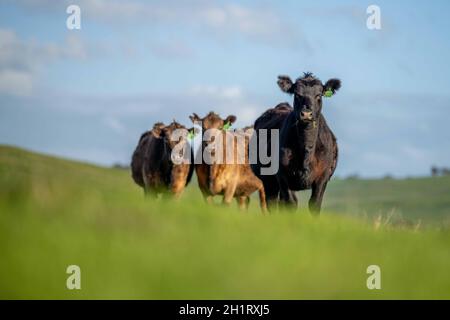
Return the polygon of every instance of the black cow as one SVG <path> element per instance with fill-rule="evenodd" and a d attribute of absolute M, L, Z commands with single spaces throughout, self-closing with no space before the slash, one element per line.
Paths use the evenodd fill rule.
<path fill-rule="evenodd" d="M 288 103 L 282 103 L 262 114 L 255 122 L 254 126 L 255 130 L 264 129 L 279 129 L 279 146 L 280 166 L 276 175 L 260 175 L 260 169 L 263 165 L 259 162 L 252 165 L 253 171 L 263 182 L 269 204 L 276 202 L 280 199 L 282 204 L 297 207 L 297 198 L 294 191 L 312 189 L 312 194 L 309 203 L 310 212 L 316 215 L 320 213 L 323 196 L 328 182 L 335 170 L 337 164 L 338 150 L 336 139 L 326 122 L 321 112 L 322 106 L 322 98 L 331 96 L 341 87 L 340 79 L 330 79 L 324 84 L 311 73 L 305 73 L 303 77 L 298 78 L 294 84 L 288 76 L 279 76 L 278 83 L 281 90 L 294 96 L 294 105 L 293 109 Z"/>

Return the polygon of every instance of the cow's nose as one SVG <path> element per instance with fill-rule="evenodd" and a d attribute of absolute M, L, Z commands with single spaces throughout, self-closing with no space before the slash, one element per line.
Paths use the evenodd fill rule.
<path fill-rule="evenodd" d="M 312 119 L 312 111 L 301 111 L 301 118 L 304 119 Z"/>

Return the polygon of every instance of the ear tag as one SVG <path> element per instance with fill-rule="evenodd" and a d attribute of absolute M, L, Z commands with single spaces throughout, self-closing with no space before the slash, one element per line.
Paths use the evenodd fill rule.
<path fill-rule="evenodd" d="M 227 131 L 228 130 L 231 128 L 232 124 L 230 122 L 226 122 L 224 126 L 223 125 L 223 130 Z"/>
<path fill-rule="evenodd" d="M 323 96 L 327 98 L 329 98 L 333 96 L 333 91 L 330 89 L 328 89 L 328 90 L 324 92 Z"/>
<path fill-rule="evenodd" d="M 195 136 L 195 134 L 194 130 L 191 130 L 189 131 L 187 136 L 188 140 L 193 140 Z"/>

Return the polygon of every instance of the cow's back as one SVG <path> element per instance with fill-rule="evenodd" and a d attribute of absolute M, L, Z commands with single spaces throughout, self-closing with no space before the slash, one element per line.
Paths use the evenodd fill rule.
<path fill-rule="evenodd" d="M 270 130 L 274 129 L 280 131 L 286 119 L 293 110 L 293 108 L 286 102 L 279 104 L 273 108 L 267 110 L 256 120 L 254 124 L 255 134 L 257 134 L 259 140 L 259 129 L 267 129 L 267 140 L 264 142 L 268 147 L 271 146 L 271 134 Z M 260 172 L 262 167 L 266 167 L 269 165 L 262 165 L 258 156 L 257 159 L 257 163 L 252 163 L 251 168 L 254 174 L 258 177 L 264 180 L 271 179 L 267 176 L 261 176 Z M 260 142 L 258 141 L 256 154 L 259 155 L 259 146 Z M 271 151 L 269 147 L 267 150 L 269 156 L 271 156 Z M 275 183 L 275 181 L 271 181 L 271 183 Z"/>
<path fill-rule="evenodd" d="M 265 129 L 280 129 L 285 119 L 294 109 L 286 102 L 278 104 L 276 107 L 267 110 L 255 121 L 254 126 L 254 130 Z"/>

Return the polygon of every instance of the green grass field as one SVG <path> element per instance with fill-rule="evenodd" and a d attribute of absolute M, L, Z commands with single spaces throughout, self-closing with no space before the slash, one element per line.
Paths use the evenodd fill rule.
<path fill-rule="evenodd" d="M 395 180 L 336 180 L 331 183 L 325 198 L 326 210 L 319 219 L 313 219 L 303 210 L 296 213 L 281 212 L 263 216 L 254 203 L 249 212 L 239 212 L 235 207 L 205 206 L 196 187 L 196 177 L 180 202 L 144 200 L 142 192 L 132 181 L 127 171 L 98 167 L 36 154 L 9 147 L 0 147 L 0 299 L 24 298 L 107 299 L 113 298 L 140 299 L 391 299 L 450 299 L 450 232 L 446 226 L 450 212 L 450 178 Z M 66 285 L 66 267 L 73 264 L 81 267 L 81 290 L 67 290 Z M 381 268 L 381 290 L 368 290 L 366 286 L 366 268 L 373 263 Z M 413 221 L 412 227 L 395 226 L 388 219 L 392 208 L 405 219 Z M 384 218 L 381 227 L 375 228 L 374 219 L 381 214 Z M 419 220 L 424 222 L 417 231 L 414 225 Z"/>

